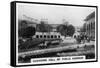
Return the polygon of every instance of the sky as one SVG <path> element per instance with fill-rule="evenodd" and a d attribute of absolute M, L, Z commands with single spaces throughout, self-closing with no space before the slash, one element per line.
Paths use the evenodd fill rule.
<path fill-rule="evenodd" d="M 33 18 L 38 20 L 37 24 L 40 20 L 45 20 L 49 23 L 47 24 L 61 24 L 67 21 L 68 23 L 73 25 L 74 26 L 82 26 L 85 21 L 84 20 L 86 17 L 87 16 L 91 13 L 97 9 L 92 7 L 87 7 L 73 6 L 66 6 L 52 5 L 37 4 L 20 3 L 17 3 L 17 7 L 18 19 L 26 19 Z"/>

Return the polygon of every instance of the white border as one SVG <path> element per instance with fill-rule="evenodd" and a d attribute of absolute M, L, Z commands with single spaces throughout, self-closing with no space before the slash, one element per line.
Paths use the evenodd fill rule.
<path fill-rule="evenodd" d="M 27 4 L 26 3 L 16 3 L 16 65 L 30 65 L 30 64 L 33 64 L 34 65 L 33 63 L 18 63 L 18 6 L 20 4 L 21 5 L 24 4 L 24 5 L 32 5 L 31 3 L 27 3 Z M 96 56 L 95 59 L 87 59 L 87 60 L 77 60 L 77 61 L 64 61 L 64 62 L 84 62 L 84 61 L 96 61 Z M 96 23 L 98 22 L 96 21 L 96 14 L 98 14 L 96 13 L 96 8 L 95 8 L 95 35 L 96 37 L 95 37 L 95 40 L 96 40 L 97 37 L 96 35 Z M 96 41 L 95 41 L 95 55 L 96 55 L 96 48 L 97 48 Z M 52 63 L 63 63 L 63 62 L 52 62 Z M 42 64 L 50 64 L 50 63 L 42 63 Z M 53 58 L 57 58 L 57 57 L 53 57 Z M 45 5 L 44 3 L 43 5 Z M 54 5 L 55 7 L 56 5 Z M 61 59 L 62 57 L 60 57 Z M 35 65 L 36 65 L 36 64 Z"/>

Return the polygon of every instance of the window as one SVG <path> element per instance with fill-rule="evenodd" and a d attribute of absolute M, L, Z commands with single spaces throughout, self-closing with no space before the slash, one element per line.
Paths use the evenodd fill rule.
<path fill-rule="evenodd" d="M 36 34 L 36 38 L 39 38 L 38 34 L 37 36 Z"/>
<path fill-rule="evenodd" d="M 58 35 L 58 38 L 60 38 L 60 35 Z"/>
<path fill-rule="evenodd" d="M 95 22 L 93 22 L 93 29 L 95 29 Z"/>
<path fill-rule="evenodd" d="M 53 35 L 51 35 L 51 38 L 53 38 Z"/>
<path fill-rule="evenodd" d="M 40 35 L 40 38 L 42 38 L 42 35 Z"/>
<path fill-rule="evenodd" d="M 46 35 L 44 35 L 44 38 L 46 38 Z"/>
<path fill-rule="evenodd" d="M 90 29 L 92 29 L 92 21 L 90 24 Z"/>

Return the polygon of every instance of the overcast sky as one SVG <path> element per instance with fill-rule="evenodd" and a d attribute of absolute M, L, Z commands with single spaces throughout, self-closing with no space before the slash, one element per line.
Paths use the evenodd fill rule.
<path fill-rule="evenodd" d="M 84 20 L 86 17 L 88 15 L 94 11 L 95 11 L 95 8 L 91 7 L 84 7 L 70 6 L 65 6 L 51 5 L 46 5 L 40 4 L 42 5 L 38 4 L 32 4 L 22 3 L 18 3 L 17 7 L 18 15 L 18 19 L 22 19 L 26 18 L 22 15 L 25 15 L 32 18 L 38 19 L 40 21 L 42 19 L 48 19 L 48 23 L 53 24 L 62 24 L 64 19 L 70 23 L 68 24 L 71 24 L 75 26 L 82 26 L 82 25 L 84 22 Z"/>

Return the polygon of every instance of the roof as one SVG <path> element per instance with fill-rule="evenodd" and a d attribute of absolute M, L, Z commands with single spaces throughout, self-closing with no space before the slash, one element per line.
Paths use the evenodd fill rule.
<path fill-rule="evenodd" d="M 87 21 L 91 19 L 91 18 L 95 18 L 95 11 L 93 12 L 87 16 L 85 20 L 83 21 Z"/>

